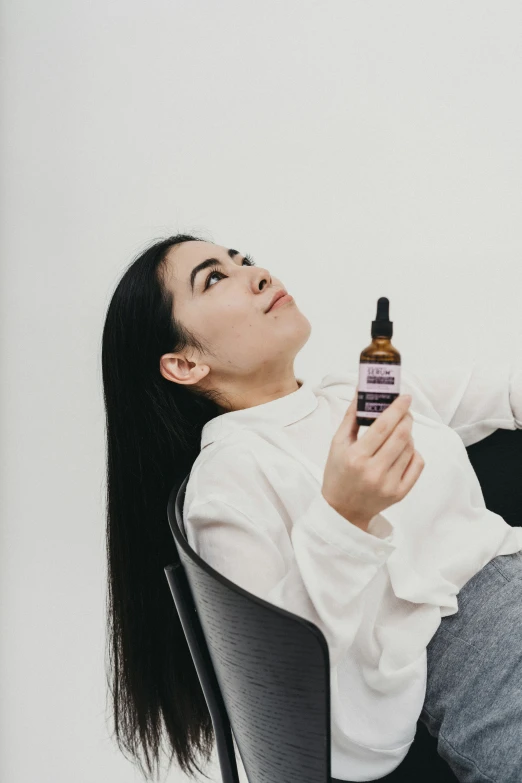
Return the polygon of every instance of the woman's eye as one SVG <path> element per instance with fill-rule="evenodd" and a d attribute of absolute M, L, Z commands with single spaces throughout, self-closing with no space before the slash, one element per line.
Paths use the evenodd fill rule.
<path fill-rule="evenodd" d="M 208 276 L 205 283 L 204 290 L 206 290 L 209 286 L 209 282 L 213 276 L 214 277 L 216 275 L 220 275 L 225 276 L 218 270 L 213 270 Z"/>
<path fill-rule="evenodd" d="M 213 269 L 209 274 L 206 279 L 204 290 L 205 290 L 209 287 L 209 283 L 212 277 L 218 275 L 221 277 L 227 277 L 218 269 Z M 254 259 L 248 255 L 246 253 L 242 263 L 243 264 L 251 266 L 256 265 Z"/>

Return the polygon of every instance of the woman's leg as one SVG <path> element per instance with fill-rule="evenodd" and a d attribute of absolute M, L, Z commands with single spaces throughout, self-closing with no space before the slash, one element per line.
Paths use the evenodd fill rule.
<path fill-rule="evenodd" d="M 459 610 L 456 614 L 443 618 L 440 626 L 427 648 L 428 662 L 428 677 L 426 697 L 420 719 L 438 740 L 438 752 L 462 783 L 522 783 L 522 553 L 517 553 L 494 558 L 464 586 L 458 595 Z"/>

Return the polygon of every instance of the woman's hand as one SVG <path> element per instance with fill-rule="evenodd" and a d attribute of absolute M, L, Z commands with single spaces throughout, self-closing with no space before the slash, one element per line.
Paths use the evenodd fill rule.
<path fill-rule="evenodd" d="M 359 428 L 356 420 L 358 392 L 358 386 L 354 396 L 339 427 L 332 440 L 323 478 L 322 493 L 327 502 L 348 521 L 366 531 L 373 516 L 402 499 L 411 489 L 421 474 L 425 464 L 422 457 L 414 448 L 411 430 L 413 419 L 408 409 L 412 398 L 401 394 L 376 419 L 360 439 L 356 439 Z"/>

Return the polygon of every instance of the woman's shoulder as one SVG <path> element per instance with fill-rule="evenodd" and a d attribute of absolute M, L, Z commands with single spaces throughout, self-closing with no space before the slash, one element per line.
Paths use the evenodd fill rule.
<path fill-rule="evenodd" d="M 220 498 L 233 504 L 245 503 L 250 504 L 258 497 L 270 492 L 271 483 L 267 475 L 267 465 L 274 458 L 269 452 L 273 447 L 262 438 L 261 434 L 250 428 L 230 433 L 225 437 L 206 446 L 199 454 L 192 467 L 186 488 L 185 507 L 187 509 L 194 504 L 204 503 L 213 498 Z"/>
<path fill-rule="evenodd" d="M 341 399 L 352 401 L 359 378 L 358 371 L 345 371 L 343 372 L 330 373 L 323 377 L 320 382 L 313 387 L 315 394 L 331 394 Z"/>

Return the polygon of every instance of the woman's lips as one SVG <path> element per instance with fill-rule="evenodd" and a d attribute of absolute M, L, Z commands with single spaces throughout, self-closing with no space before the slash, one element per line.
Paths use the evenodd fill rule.
<path fill-rule="evenodd" d="M 293 297 L 289 294 L 285 294 L 285 295 L 277 299 L 273 306 L 267 311 L 267 313 L 272 311 L 278 307 L 288 302 L 293 301 Z"/>

